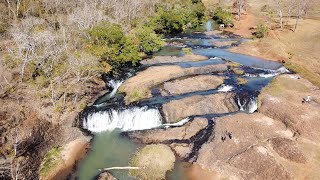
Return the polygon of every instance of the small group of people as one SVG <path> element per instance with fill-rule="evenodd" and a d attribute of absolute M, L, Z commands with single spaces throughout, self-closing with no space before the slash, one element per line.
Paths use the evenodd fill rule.
<path fill-rule="evenodd" d="M 226 130 L 221 137 L 222 142 L 223 142 L 227 139 L 227 135 L 231 141 L 232 137 L 233 139 L 233 133 L 231 132 L 229 132 Z"/>

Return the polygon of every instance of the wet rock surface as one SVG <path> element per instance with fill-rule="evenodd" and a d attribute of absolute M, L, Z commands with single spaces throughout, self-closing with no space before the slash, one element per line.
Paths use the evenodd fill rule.
<path fill-rule="evenodd" d="M 194 115 L 218 114 L 226 113 L 235 112 L 239 110 L 237 103 L 235 101 L 235 93 L 220 93 L 204 96 L 193 96 L 177 100 L 172 101 L 163 105 L 162 109 L 167 122 L 176 122 L 186 117 Z"/>
<path fill-rule="evenodd" d="M 167 82 L 164 83 L 163 88 L 164 86 L 162 93 L 161 91 L 162 96 L 174 95 L 186 93 L 190 92 L 207 90 L 211 89 L 215 89 L 224 82 L 224 78 L 222 77 L 210 75 L 201 75 L 199 76 L 190 77 L 183 79 L 179 80 L 175 80 Z"/>

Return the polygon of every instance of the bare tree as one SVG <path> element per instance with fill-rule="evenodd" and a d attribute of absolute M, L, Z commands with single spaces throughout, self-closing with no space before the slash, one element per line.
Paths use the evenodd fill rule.
<path fill-rule="evenodd" d="M 246 4 L 245 0 L 235 0 L 234 5 L 233 3 L 233 7 L 237 9 L 237 19 L 240 20 L 242 14 L 245 7 L 245 2 Z"/>
<path fill-rule="evenodd" d="M 277 13 L 279 17 L 279 23 L 281 31 L 283 30 L 283 19 L 282 6 L 282 2 L 283 4 L 282 0 L 274 0 L 276 1 Z"/>
<path fill-rule="evenodd" d="M 295 32 L 301 19 L 303 15 L 306 15 L 311 6 L 313 2 L 312 0 L 298 0 L 297 5 L 297 10 L 296 21 L 293 31 Z"/>

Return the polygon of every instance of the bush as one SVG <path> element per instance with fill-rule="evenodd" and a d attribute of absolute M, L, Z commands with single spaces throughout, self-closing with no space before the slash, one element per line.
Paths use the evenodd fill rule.
<path fill-rule="evenodd" d="M 217 7 L 219 8 L 216 8 L 214 12 L 214 17 L 212 18 L 220 24 L 231 24 L 233 20 L 233 18 L 232 13 L 228 11 L 221 8 L 221 7 Z"/>
<path fill-rule="evenodd" d="M 136 28 L 135 35 L 138 40 L 138 47 L 140 52 L 149 53 L 155 52 L 160 50 L 163 45 L 163 42 L 159 36 L 154 32 L 152 28 L 145 26 L 144 26 L 137 29 Z"/>
<path fill-rule="evenodd" d="M 136 154 L 132 159 L 130 163 L 131 166 L 136 167 L 142 167 L 143 169 L 134 170 L 130 170 L 129 173 L 132 176 L 138 177 L 140 179 L 150 180 L 154 180 L 165 179 L 166 172 L 173 169 L 175 160 L 175 156 L 171 149 L 168 146 L 159 144 L 157 145 L 148 145 L 136 153 Z"/>
<path fill-rule="evenodd" d="M 125 65 L 129 63 L 133 64 L 131 65 L 135 65 L 142 59 L 139 55 L 138 48 L 134 43 L 131 37 L 123 37 L 118 44 L 113 44 L 110 46 L 108 46 L 106 52 L 101 56 L 101 60 L 104 61 L 109 64 L 112 68 L 112 70 L 116 71 L 118 70 Z"/>
<path fill-rule="evenodd" d="M 205 14 L 205 8 L 203 4 L 199 1 L 194 1 L 194 3 L 191 1 L 179 1 L 169 5 L 164 4 L 156 10 L 155 16 L 150 20 L 149 25 L 151 27 L 154 29 L 156 33 L 165 34 L 171 34 L 184 32 L 188 29 L 196 28 L 201 24 Z"/>
<path fill-rule="evenodd" d="M 269 30 L 268 26 L 264 24 L 259 24 L 257 28 L 257 31 L 253 34 L 258 38 L 262 38 L 266 36 Z"/>
<path fill-rule="evenodd" d="M 109 45 L 113 44 L 118 43 L 120 42 L 124 35 L 124 34 L 120 25 L 109 23 L 105 23 L 103 24 L 95 27 L 88 31 L 89 34 L 94 45 Z"/>
<path fill-rule="evenodd" d="M 61 154 L 61 150 L 63 150 L 59 147 L 55 147 L 48 151 L 43 160 L 40 166 L 40 175 L 45 177 L 51 171 L 62 161 Z"/>

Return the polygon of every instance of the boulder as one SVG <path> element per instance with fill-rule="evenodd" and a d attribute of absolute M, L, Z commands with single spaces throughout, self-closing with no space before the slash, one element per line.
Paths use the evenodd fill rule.
<path fill-rule="evenodd" d="M 116 179 L 111 173 L 107 172 L 102 172 L 100 175 L 99 173 L 98 180 L 116 180 Z"/>
<path fill-rule="evenodd" d="M 164 96 L 171 95 L 175 95 L 192 92 L 197 91 L 202 91 L 206 90 L 215 89 L 224 82 L 224 78 L 222 77 L 210 75 L 201 75 L 199 76 L 189 77 L 187 78 L 175 80 L 167 82 L 165 82 L 163 86 L 163 90 L 161 94 Z"/>
<path fill-rule="evenodd" d="M 168 103 L 164 104 L 162 109 L 167 122 L 176 122 L 180 120 L 189 116 L 195 115 L 218 114 L 226 113 L 235 112 L 239 110 L 237 103 L 235 101 L 235 93 L 219 93 L 217 94 L 213 94 L 204 96 L 198 95 L 185 98 L 179 100 L 175 100 Z"/>

